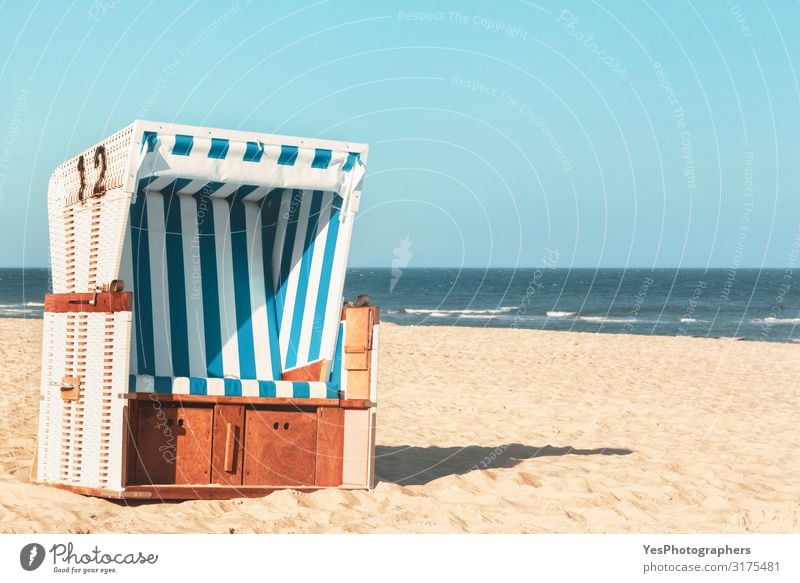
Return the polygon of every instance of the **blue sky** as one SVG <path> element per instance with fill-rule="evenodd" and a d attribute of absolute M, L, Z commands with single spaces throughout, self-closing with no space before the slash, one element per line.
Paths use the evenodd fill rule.
<path fill-rule="evenodd" d="M 48 265 L 46 191 L 49 175 L 60 162 L 138 118 L 366 142 L 371 146 L 364 197 L 354 237 L 351 265 L 387 267 L 404 236 L 411 240 L 411 266 L 536 266 L 553 248 L 559 251 L 559 266 L 718 267 L 793 265 L 793 241 L 800 235 L 799 156 L 800 45 L 795 30 L 800 14 L 798 3 L 716 2 L 368 2 L 134 2 L 126 0 L 0 2 L 0 266 Z"/>

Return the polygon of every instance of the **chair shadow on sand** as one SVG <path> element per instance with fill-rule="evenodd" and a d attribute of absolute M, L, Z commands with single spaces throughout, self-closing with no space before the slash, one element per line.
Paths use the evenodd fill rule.
<path fill-rule="evenodd" d="M 632 454 L 633 450 L 614 448 L 578 449 L 571 447 L 554 447 L 549 445 L 538 447 L 515 443 L 498 445 L 494 447 L 478 446 L 454 447 L 376 446 L 376 481 L 395 483 L 401 485 L 422 485 L 442 477 L 452 475 L 462 475 L 474 470 L 510 468 L 525 460 L 542 457 L 574 455 L 585 456 L 593 455 L 622 456 Z"/>

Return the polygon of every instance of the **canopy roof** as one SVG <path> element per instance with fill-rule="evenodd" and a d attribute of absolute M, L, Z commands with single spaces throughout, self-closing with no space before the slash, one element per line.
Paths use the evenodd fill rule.
<path fill-rule="evenodd" d="M 51 195 L 67 201 L 118 188 L 129 193 L 137 193 L 142 187 L 151 192 L 161 191 L 180 180 L 179 194 L 194 194 L 210 183 L 215 185 L 213 197 L 226 197 L 243 187 L 242 194 L 248 200 L 258 200 L 276 188 L 336 192 L 343 198 L 343 215 L 356 210 L 368 149 L 365 144 L 286 136 L 137 120 L 132 124 L 99 144 L 59 166 L 51 180 Z"/>

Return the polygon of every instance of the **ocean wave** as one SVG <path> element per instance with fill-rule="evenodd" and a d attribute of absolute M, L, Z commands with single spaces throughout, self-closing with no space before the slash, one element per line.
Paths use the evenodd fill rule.
<path fill-rule="evenodd" d="M 41 317 L 42 311 L 44 304 L 40 302 L 28 302 L 26 303 L 14 303 L 0 304 L 0 317 L 9 317 L 13 318 L 28 317 Z"/>
<path fill-rule="evenodd" d="M 619 318 L 600 316 L 580 316 L 579 319 L 585 321 L 589 322 L 602 323 L 630 323 L 637 322 L 637 318 Z"/>
<path fill-rule="evenodd" d="M 707 320 L 699 319 L 688 317 L 681 317 L 680 319 L 679 317 L 679 322 L 684 323 L 708 323 L 711 321 Z"/>
<path fill-rule="evenodd" d="M 546 316 L 550 318 L 558 318 L 575 316 L 577 312 L 565 311 L 547 311 Z"/>
<path fill-rule="evenodd" d="M 16 308 L 8 307 L 4 307 L 0 306 L 0 317 L 5 316 L 15 316 L 35 313 L 36 311 L 30 308 L 22 308 L 18 307 Z"/>
<path fill-rule="evenodd" d="M 783 325 L 790 324 L 800 324 L 800 318 L 785 318 L 767 317 L 765 318 L 754 318 L 748 321 L 753 324 Z"/>
<path fill-rule="evenodd" d="M 464 316 L 473 317 L 477 316 L 484 317 L 489 317 L 502 314 L 514 313 L 519 308 L 513 307 L 504 307 L 495 309 L 471 309 L 455 310 L 433 309 L 418 309 L 406 308 L 399 311 L 400 314 L 415 315 L 428 315 L 436 317 L 455 317 Z"/>

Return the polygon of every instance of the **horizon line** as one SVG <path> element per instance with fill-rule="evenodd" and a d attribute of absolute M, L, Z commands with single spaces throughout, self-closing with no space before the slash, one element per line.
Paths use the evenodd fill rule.
<path fill-rule="evenodd" d="M 398 269 L 405 271 L 422 269 L 495 270 L 503 269 L 530 270 L 528 269 L 562 270 L 587 269 L 600 270 L 671 270 L 682 269 L 705 270 L 754 270 L 775 269 L 794 270 L 796 266 L 774 266 L 770 265 L 756 266 L 741 265 L 736 267 L 728 266 L 638 266 L 634 265 L 626 266 L 596 266 L 574 265 L 566 267 L 556 267 L 537 265 L 525 266 L 521 265 L 515 266 L 426 266 L 407 266 Z M 39 265 L 28 265 L 26 266 L 0 266 L 0 269 L 51 269 L 50 265 L 45 266 Z M 347 266 L 347 269 L 378 269 L 390 270 L 395 268 L 391 266 Z"/>

